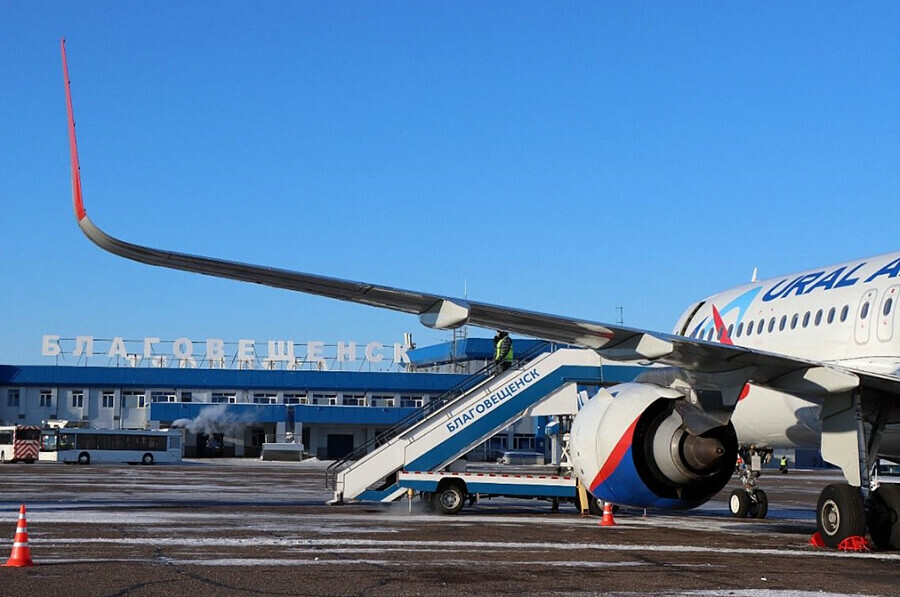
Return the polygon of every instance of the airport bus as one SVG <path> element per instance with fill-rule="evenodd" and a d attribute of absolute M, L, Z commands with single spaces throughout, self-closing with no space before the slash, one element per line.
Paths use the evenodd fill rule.
<path fill-rule="evenodd" d="M 0 431 L 0 463 L 15 462 L 23 461 L 28 463 L 32 463 L 37 460 L 40 447 L 40 428 L 32 426 L 1 426 Z"/>
<path fill-rule="evenodd" d="M 108 430 L 72 428 L 56 429 L 55 448 L 57 461 L 67 463 L 76 463 L 85 465 L 93 463 L 122 463 L 150 465 L 157 463 L 172 463 L 181 461 L 183 454 L 182 430 L 157 431 L 145 430 Z M 54 443 L 51 435 L 46 432 L 41 441 L 44 451 L 51 451 Z"/>

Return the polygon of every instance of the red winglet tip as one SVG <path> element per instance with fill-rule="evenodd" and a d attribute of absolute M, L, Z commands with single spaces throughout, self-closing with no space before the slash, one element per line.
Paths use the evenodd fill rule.
<path fill-rule="evenodd" d="M 84 207 L 81 187 L 80 174 L 80 170 L 75 132 L 75 126 L 73 108 L 67 64 L 65 45 L 65 38 L 61 38 L 61 52 L 67 107 L 70 150 L 72 184 L 73 204 L 76 218 L 80 223 L 86 216 L 86 211 Z"/>

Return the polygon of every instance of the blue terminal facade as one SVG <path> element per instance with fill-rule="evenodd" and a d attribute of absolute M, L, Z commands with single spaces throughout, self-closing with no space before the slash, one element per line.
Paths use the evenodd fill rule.
<path fill-rule="evenodd" d="M 53 421 L 66 421 L 68 426 L 114 429 L 157 429 L 176 425 L 186 427 L 185 456 L 213 455 L 208 445 L 225 446 L 219 454 L 249 457 L 259 456 L 264 441 L 301 440 L 310 455 L 323 459 L 339 458 L 461 382 L 492 361 L 493 345 L 489 338 L 471 338 L 407 351 L 410 361 L 406 371 L 363 371 L 226 369 L 68 366 L 22 366 L 0 365 L 0 424 L 47 425 Z M 469 457 L 491 459 L 506 449 L 546 450 L 543 434 L 547 420 L 524 419 L 482 445 Z M 631 380 L 640 371 L 640 367 L 611 365 L 603 367 L 604 384 Z M 513 347 L 517 355 L 550 349 L 544 342 L 515 339 Z"/>

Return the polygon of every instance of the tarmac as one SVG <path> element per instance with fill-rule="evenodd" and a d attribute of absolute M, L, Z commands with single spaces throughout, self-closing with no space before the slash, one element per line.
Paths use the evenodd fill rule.
<path fill-rule="evenodd" d="M 765 474 L 759 481 L 770 497 L 768 519 L 732 519 L 725 502 L 737 479 L 705 506 L 692 512 L 618 511 L 614 527 L 599 527 L 599 518 L 582 516 L 568 503 L 555 512 L 545 500 L 487 499 L 451 517 L 425 512 L 418 501 L 327 506 L 323 462 L 277 463 L 238 459 L 192 460 L 166 466 L 19 464 L 0 467 L 0 541 L 5 528 L 11 550 L 20 504 L 26 504 L 30 551 L 36 567 L 3 569 L 0 595 L 132 596 L 183 595 L 600 595 L 900 595 L 900 552 L 846 553 L 807 545 L 815 529 L 814 504 L 823 485 L 841 479 L 835 472 L 793 471 L 787 475 Z"/>

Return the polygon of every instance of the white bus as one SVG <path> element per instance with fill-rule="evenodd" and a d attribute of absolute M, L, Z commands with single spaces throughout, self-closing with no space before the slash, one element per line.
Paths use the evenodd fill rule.
<path fill-rule="evenodd" d="M 1 426 L 0 431 L 0 463 L 15 462 L 23 461 L 32 464 L 38 457 L 40 442 L 40 428 L 32 426 Z"/>
<path fill-rule="evenodd" d="M 84 464 L 99 463 L 125 463 L 150 465 L 156 463 L 172 463 L 181 461 L 183 453 L 182 430 L 157 431 L 137 430 L 122 430 L 74 429 L 60 428 L 56 434 L 56 460 L 60 462 Z M 48 437 L 44 437 L 42 443 L 44 451 L 53 443 Z"/>

